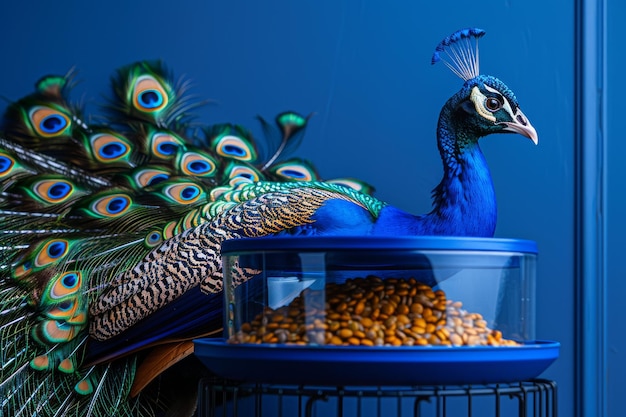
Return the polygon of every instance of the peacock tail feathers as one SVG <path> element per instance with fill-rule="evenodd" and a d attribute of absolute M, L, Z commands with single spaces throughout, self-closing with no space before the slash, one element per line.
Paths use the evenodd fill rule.
<path fill-rule="evenodd" d="M 119 69 L 112 79 L 114 97 L 107 107 L 109 111 L 108 119 L 110 124 L 114 126 L 118 125 L 123 121 L 122 125 L 132 128 L 136 124 L 148 123 L 160 128 L 176 130 L 183 128 L 185 124 L 189 122 L 191 116 L 188 112 L 198 105 L 186 94 L 190 86 L 188 81 L 182 79 L 174 80 L 171 73 L 162 62 L 158 61 L 138 62 Z"/>
<path fill-rule="evenodd" d="M 130 335 L 141 320 L 164 311 L 197 288 L 210 295 L 221 291 L 220 245 L 223 239 L 267 235 L 284 227 L 262 223 L 254 225 L 241 222 L 241 213 L 248 217 L 268 210 L 279 217 L 289 212 L 289 226 L 303 225 L 329 195 L 358 199 L 362 206 L 377 210 L 373 198 L 342 186 L 322 183 L 314 165 L 301 158 L 284 159 L 285 155 L 299 144 L 309 118 L 290 111 L 277 115 L 274 126 L 259 117 L 265 141 L 258 141 L 246 127 L 230 124 L 197 126 L 190 111 L 201 104 L 188 96 L 189 82 L 175 81 L 161 62 L 140 62 L 120 69 L 112 79 L 113 96 L 104 108 L 106 116 L 85 118 L 81 109 L 70 98 L 74 75 L 44 77 L 36 85 L 36 92 L 10 105 L 5 115 L 0 145 L 0 326 L 0 411 L 18 416 L 103 415 L 154 415 L 176 400 L 158 389 L 159 379 L 134 381 L 143 354 L 132 353 L 173 339 L 198 335 L 174 328 L 158 338 L 98 354 L 98 341 L 109 344 L 121 334 Z M 177 267 L 176 273 L 163 275 L 161 269 L 166 262 Z M 206 259 L 189 259 L 188 253 L 205 254 Z M 250 278 L 256 272 L 242 270 L 241 280 Z M 297 207 L 306 193 L 307 207 Z M 220 305 L 221 296 L 205 304 Z M 217 317 L 220 310 L 214 306 L 212 314 Z M 91 126 L 83 120 L 99 120 Z M 300 191 L 294 184 L 304 184 Z"/>
<path fill-rule="evenodd" d="M 46 76 L 36 83 L 36 91 L 7 107 L 4 119 L 4 130 L 6 135 L 19 140 L 33 150 L 38 151 L 60 151 L 59 146 L 66 141 L 77 140 L 73 136 L 85 126 L 82 121 L 80 109 L 69 101 L 69 93 L 73 84 L 72 79 L 73 75 L 71 71 L 65 77 L 53 76 Z"/>
<path fill-rule="evenodd" d="M 261 170 L 264 170 L 271 166 L 282 153 L 288 153 L 298 146 L 303 137 L 302 133 L 311 115 L 305 117 L 293 112 L 284 112 L 276 116 L 275 122 L 277 130 L 272 127 L 267 121 L 260 116 L 257 117 L 261 123 L 265 135 L 268 139 L 267 143 L 272 145 L 275 150 L 274 154 L 270 156 L 264 164 Z"/>

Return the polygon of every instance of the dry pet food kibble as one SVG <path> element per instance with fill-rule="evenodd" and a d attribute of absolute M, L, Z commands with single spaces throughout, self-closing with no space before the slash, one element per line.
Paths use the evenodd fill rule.
<path fill-rule="evenodd" d="M 469 313 L 462 309 L 462 302 L 447 300 L 443 290 L 433 291 L 431 287 L 411 278 L 407 280 L 390 278 L 385 280 L 374 276 L 350 279 L 341 284 L 327 284 L 325 291 L 307 289 L 289 304 L 275 310 L 268 307 L 251 322 L 243 324 L 238 332 L 230 338 L 229 343 L 263 343 L 371 346 L 415 346 L 438 345 L 461 346 L 517 346 L 518 342 L 503 339 L 500 331 L 489 329 L 485 320 L 477 313 Z"/>

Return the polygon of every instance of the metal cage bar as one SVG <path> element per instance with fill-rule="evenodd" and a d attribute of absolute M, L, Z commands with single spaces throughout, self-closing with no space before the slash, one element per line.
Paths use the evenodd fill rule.
<path fill-rule="evenodd" d="M 222 416 L 235 417 L 262 416 L 297 417 L 387 417 L 391 416 L 404 417 L 455 417 L 480 415 L 486 417 L 514 416 L 525 417 L 557 417 L 557 387 L 555 382 L 541 379 L 505 384 L 458 386 L 392 387 L 346 387 L 290 386 L 263 384 L 244 384 L 216 379 L 204 379 L 199 386 L 199 417 L 215 417 Z"/>

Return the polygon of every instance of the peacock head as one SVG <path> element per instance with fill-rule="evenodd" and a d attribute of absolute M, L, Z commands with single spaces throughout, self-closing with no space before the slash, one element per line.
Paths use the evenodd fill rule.
<path fill-rule="evenodd" d="M 538 136 L 536 131 L 519 107 L 517 100 L 513 92 L 501 81 L 497 78 L 489 75 L 481 75 L 479 71 L 478 48 L 478 39 L 486 33 L 482 29 L 471 28 L 460 30 L 445 38 L 437 47 L 432 59 L 433 64 L 442 60 L 454 73 L 465 81 L 463 88 L 448 101 L 448 105 L 454 112 L 456 123 L 463 123 L 463 131 L 472 132 L 474 137 L 478 138 L 494 133 L 517 133 L 527 137 L 537 144 Z"/>
<path fill-rule="evenodd" d="M 472 131 L 478 138 L 493 133 L 517 133 L 527 137 L 537 144 L 538 136 L 535 129 L 521 110 L 513 93 L 503 82 L 493 76 L 485 75 L 479 75 L 466 81 L 463 87 L 457 96 L 457 114 L 464 125 L 464 129 Z"/>

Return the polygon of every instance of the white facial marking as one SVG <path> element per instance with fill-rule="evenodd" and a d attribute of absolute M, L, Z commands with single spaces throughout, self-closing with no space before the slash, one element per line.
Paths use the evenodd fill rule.
<path fill-rule="evenodd" d="M 485 109 L 484 105 L 486 98 L 486 96 L 480 92 L 479 87 L 473 87 L 470 95 L 470 99 L 474 102 L 475 108 L 476 110 L 481 116 L 494 123 L 496 122 L 496 118 L 492 113 Z"/>

